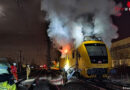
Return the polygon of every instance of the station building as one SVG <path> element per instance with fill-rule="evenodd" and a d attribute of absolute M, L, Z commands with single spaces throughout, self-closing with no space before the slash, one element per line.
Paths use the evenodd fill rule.
<path fill-rule="evenodd" d="M 127 37 L 127 38 L 117 41 L 113 43 L 112 44 L 111 50 L 109 51 L 111 51 L 112 61 L 112 66 L 114 67 L 120 65 L 126 64 L 126 65 L 130 66 L 130 37 Z"/>

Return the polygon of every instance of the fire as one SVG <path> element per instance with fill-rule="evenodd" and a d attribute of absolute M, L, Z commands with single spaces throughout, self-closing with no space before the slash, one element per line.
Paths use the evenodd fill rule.
<path fill-rule="evenodd" d="M 65 48 L 64 53 L 67 53 L 69 51 L 66 49 Z"/>
<path fill-rule="evenodd" d="M 67 54 L 70 50 L 70 46 L 68 45 L 65 46 L 61 48 L 63 49 L 60 50 L 62 54 Z"/>

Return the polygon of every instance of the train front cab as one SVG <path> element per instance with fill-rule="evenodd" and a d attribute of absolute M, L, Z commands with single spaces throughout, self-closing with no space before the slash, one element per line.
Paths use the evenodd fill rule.
<path fill-rule="evenodd" d="M 107 78 L 109 70 L 111 69 L 111 62 L 112 64 L 110 54 L 108 49 L 102 41 L 86 41 L 82 43 L 78 49 L 78 53 L 80 54 L 80 59 L 78 61 L 78 67 L 81 71 L 80 73 L 83 77 L 90 78 L 96 78 L 100 77 Z"/>

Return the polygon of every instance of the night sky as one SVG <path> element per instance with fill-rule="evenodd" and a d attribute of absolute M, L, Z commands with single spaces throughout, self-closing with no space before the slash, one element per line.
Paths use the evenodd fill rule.
<path fill-rule="evenodd" d="M 41 18 L 40 4 L 40 0 L 0 0 L 0 11 L 2 8 L 2 11 L 0 17 L 0 57 L 13 57 L 13 58 L 18 60 L 19 58 L 19 50 L 22 50 L 22 55 L 24 60 L 28 63 L 32 60 L 33 60 L 37 63 L 38 61 L 38 64 L 42 62 L 39 61 L 41 61 L 45 62 L 47 60 L 43 57 L 47 56 L 46 50 L 47 48 L 47 40 L 45 35 L 45 29 L 42 29 L 46 27 L 44 25 L 41 27 L 43 20 L 42 16 Z M 123 12 L 123 14 L 119 17 L 113 17 L 113 22 L 117 25 L 119 29 L 118 34 L 119 32 L 119 38 L 116 40 L 119 40 L 130 36 L 130 11 L 128 12 Z M 126 2 L 124 2 L 124 7 L 126 4 Z M 118 1 L 120 0 L 116 0 Z M 121 0 L 123 1 L 125 0 Z"/>
<path fill-rule="evenodd" d="M 115 40 L 113 41 L 115 41 L 126 38 L 126 37 L 130 37 L 130 12 L 123 12 L 123 14 L 119 17 L 114 17 L 114 20 L 113 20 L 115 24 L 116 26 L 117 24 L 118 30 L 119 37 Z"/>
<path fill-rule="evenodd" d="M 8 57 L 13 57 L 18 60 L 19 58 L 19 50 L 22 50 L 23 58 L 29 62 L 33 59 L 41 59 L 41 53 L 40 48 L 41 50 L 41 44 L 42 30 L 40 26 L 40 0 L 0 0 L 0 8 L 4 9 L 3 10 L 4 15 L 0 17 L 0 56 L 3 57 L 7 56 Z M 44 57 L 44 52 L 43 55 Z"/>
<path fill-rule="evenodd" d="M 115 25 L 117 25 L 118 29 L 119 36 L 118 39 L 112 41 L 115 41 L 126 38 L 126 37 L 130 37 L 130 10 L 129 12 L 127 11 L 122 11 L 121 13 L 123 14 L 119 17 L 114 17 L 112 18 Z M 123 8 L 128 7 L 127 4 L 129 1 L 130 3 L 130 0 L 114 0 L 118 3 L 122 3 L 122 6 Z"/>

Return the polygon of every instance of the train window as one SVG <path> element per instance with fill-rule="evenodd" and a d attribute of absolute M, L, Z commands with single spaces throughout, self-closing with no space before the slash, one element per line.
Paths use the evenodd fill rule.
<path fill-rule="evenodd" d="M 91 56 L 107 56 L 106 46 L 103 44 L 87 44 L 85 45 L 87 50 L 87 51 L 90 57 Z"/>

